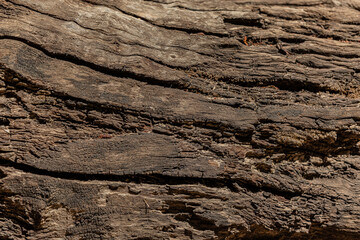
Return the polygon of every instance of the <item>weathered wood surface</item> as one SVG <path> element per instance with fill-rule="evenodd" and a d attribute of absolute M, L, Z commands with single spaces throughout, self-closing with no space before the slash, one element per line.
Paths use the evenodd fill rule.
<path fill-rule="evenodd" d="M 0 0 L 0 239 L 330 239 L 360 239 L 360 2 L 356 0 L 205 0 L 107 0 Z"/>

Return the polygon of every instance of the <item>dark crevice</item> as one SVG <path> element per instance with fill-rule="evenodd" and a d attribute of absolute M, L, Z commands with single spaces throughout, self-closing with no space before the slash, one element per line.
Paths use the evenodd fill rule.
<path fill-rule="evenodd" d="M 259 186 L 247 180 L 236 178 L 235 180 L 228 177 L 209 178 L 205 177 L 183 176 L 175 176 L 165 175 L 158 173 L 139 173 L 118 175 L 112 174 L 96 174 L 73 172 L 64 172 L 42 169 L 23 163 L 16 162 L 0 157 L 0 166 L 10 167 L 29 173 L 45 176 L 63 179 L 85 181 L 97 180 L 102 181 L 117 181 L 129 183 L 135 183 L 139 184 L 142 183 L 146 184 L 167 185 L 199 184 L 209 187 L 216 188 L 227 188 L 233 191 L 237 191 L 233 184 L 236 184 L 252 192 L 266 191 L 283 197 L 289 199 L 293 197 L 299 196 L 303 193 L 283 190 L 270 186 Z"/>
<path fill-rule="evenodd" d="M 235 77 L 214 76 L 205 72 L 194 71 L 193 72 L 191 68 L 186 71 L 191 72 L 191 76 L 196 77 L 208 79 L 216 79 L 216 81 L 228 84 L 232 84 L 241 87 L 248 87 L 252 88 L 259 87 L 266 87 L 268 86 L 275 87 L 278 89 L 293 92 L 298 92 L 304 90 L 315 93 L 320 92 L 338 93 L 336 94 L 342 93 L 337 90 L 332 89 L 326 86 L 322 86 L 320 83 L 316 83 L 301 79 L 290 78 L 292 77 L 287 78 L 279 76 L 280 77 L 273 77 L 265 79 L 248 79 L 243 76 Z"/>
<path fill-rule="evenodd" d="M 323 92 L 338 93 L 338 91 L 332 90 L 325 86 L 321 86 L 320 84 L 294 79 L 278 78 L 274 78 L 272 79 L 267 79 L 267 81 L 263 81 L 263 82 L 257 80 L 251 81 L 238 81 L 234 84 L 244 87 L 259 87 L 274 86 L 279 89 L 288 91 L 293 92 L 298 92 L 304 90 L 311 92 L 317 93 L 318 92 Z"/>
<path fill-rule="evenodd" d="M 237 35 L 240 37 L 239 41 L 245 44 L 246 45 L 247 44 L 248 46 L 255 45 L 276 45 L 277 43 L 281 43 L 296 44 L 300 44 L 305 42 L 307 40 L 304 38 L 299 37 L 301 36 L 287 37 L 274 37 L 260 38 L 249 36 L 242 34 Z M 246 36 L 246 41 L 244 39 Z"/>
<path fill-rule="evenodd" d="M 25 44 L 42 52 L 49 57 L 68 62 L 75 64 L 79 66 L 84 66 L 98 72 L 111 76 L 119 78 L 128 78 L 136 80 L 141 82 L 145 82 L 151 85 L 163 86 L 164 87 L 171 88 L 186 89 L 185 85 L 177 81 L 165 81 L 150 77 L 143 74 L 137 74 L 133 72 L 122 69 L 117 69 L 105 67 L 82 59 L 76 56 L 68 54 L 51 52 L 42 47 L 41 44 L 36 43 L 20 37 L 10 36 L 0 36 L 0 40 L 2 39 L 13 40 L 21 42 Z"/>
<path fill-rule="evenodd" d="M 5 174 L 0 168 L 0 179 L 4 178 L 8 175 L 6 174 Z"/>
<path fill-rule="evenodd" d="M 258 43 L 270 44 L 274 45 L 278 43 L 285 42 L 283 43 L 296 44 L 300 44 L 306 41 L 306 39 L 298 37 L 278 37 L 280 38 L 274 37 L 264 38 L 260 40 L 256 38 L 250 37 L 248 37 L 248 42 L 253 41 L 251 42 Z"/>
<path fill-rule="evenodd" d="M 0 117 L 0 125 L 8 126 L 10 123 L 9 119 L 4 117 Z"/>
<path fill-rule="evenodd" d="M 224 23 L 227 23 L 235 25 L 240 25 L 250 27 L 256 27 L 260 28 L 264 27 L 264 23 L 263 23 L 262 19 L 242 18 L 224 18 Z"/>
<path fill-rule="evenodd" d="M 171 27 L 169 26 L 160 25 L 152 23 L 153 25 L 164 28 L 168 30 L 173 30 L 185 32 L 189 34 L 200 34 L 217 37 L 223 38 L 224 37 L 228 37 L 229 35 L 230 34 L 221 33 L 217 33 L 205 31 L 200 29 L 192 28 L 184 28 L 172 26 Z"/>
<path fill-rule="evenodd" d="M 321 178 L 321 175 L 319 173 L 315 172 L 310 172 L 312 173 L 304 173 L 302 174 L 303 178 L 307 179 L 308 180 L 312 180 L 316 178 Z"/>
<path fill-rule="evenodd" d="M 294 197 L 301 196 L 302 192 L 294 190 L 293 191 L 286 189 L 280 189 L 275 187 L 275 186 L 264 184 L 260 186 L 253 182 L 249 180 L 245 179 L 234 179 L 233 182 L 237 184 L 241 187 L 245 188 L 249 191 L 254 193 L 262 191 L 271 193 L 278 196 L 281 196 L 289 200 Z M 227 188 L 231 189 L 233 188 L 235 189 L 233 185 Z"/>
<path fill-rule="evenodd" d="M 333 90 L 326 86 L 321 86 L 320 84 L 307 81 L 304 81 L 300 79 L 293 79 L 289 78 L 273 77 L 268 79 L 264 81 L 253 79 L 255 80 L 249 81 L 248 80 L 244 81 L 226 78 L 221 79 L 221 81 L 232 83 L 239 86 L 244 87 L 252 87 L 250 88 L 258 87 L 262 87 L 273 86 L 280 90 L 283 90 L 293 92 L 298 92 L 304 90 L 315 93 L 320 92 L 339 93 L 339 91 Z"/>
<path fill-rule="evenodd" d="M 300 38 L 290 38 L 280 37 L 282 38 L 277 38 L 281 41 L 286 43 L 295 44 L 300 44 L 306 41 L 306 39 Z M 273 41 L 275 41 L 274 39 Z"/>

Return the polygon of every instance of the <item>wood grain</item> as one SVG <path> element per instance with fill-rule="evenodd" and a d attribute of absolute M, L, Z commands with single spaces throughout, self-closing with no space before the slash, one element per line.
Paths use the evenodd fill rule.
<path fill-rule="evenodd" d="M 87 0 L 0 0 L 0 239 L 320 239 L 360 239 L 360 167 L 359 163 L 360 111 L 360 3 L 355 0 L 260 0 L 211 0 L 207 1 L 133 0 L 109 1 Z"/>

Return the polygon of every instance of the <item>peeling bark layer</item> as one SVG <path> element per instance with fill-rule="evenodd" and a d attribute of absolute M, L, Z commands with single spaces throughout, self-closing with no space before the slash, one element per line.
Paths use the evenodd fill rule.
<path fill-rule="evenodd" d="M 213 0 L 209 1 L 127 0 L 118 1 L 80 0 L 53 1 L 47 0 L 0 0 L 0 239 L 273 239 L 360 239 L 360 97 L 360 3 L 354 0 L 258 0 Z"/>

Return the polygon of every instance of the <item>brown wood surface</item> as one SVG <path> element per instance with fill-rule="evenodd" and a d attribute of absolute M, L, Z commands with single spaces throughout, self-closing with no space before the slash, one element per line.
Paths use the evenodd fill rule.
<path fill-rule="evenodd" d="M 139 240 L 160 239 L 360 239 L 360 0 L 206 0 L 0 0 L 0 239 L 135 239 Z"/>

